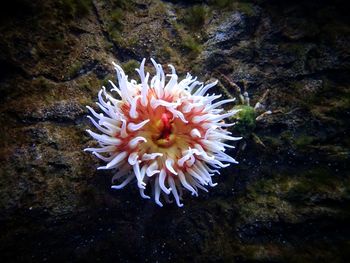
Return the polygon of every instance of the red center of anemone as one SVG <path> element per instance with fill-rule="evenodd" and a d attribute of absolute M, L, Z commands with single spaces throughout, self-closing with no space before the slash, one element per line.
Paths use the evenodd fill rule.
<path fill-rule="evenodd" d="M 155 125 L 157 132 L 156 134 L 152 135 L 153 141 L 159 146 L 163 148 L 166 148 L 171 146 L 175 143 L 176 139 L 176 136 L 173 129 L 174 129 L 174 125 L 173 120 L 172 122 L 173 117 L 172 113 L 168 112 L 162 112 L 158 120 Z"/>
<path fill-rule="evenodd" d="M 161 117 L 161 119 L 163 126 L 159 139 L 162 139 L 169 140 L 169 139 L 171 132 L 172 127 L 171 126 L 170 118 L 171 118 L 168 113 L 163 113 Z"/>

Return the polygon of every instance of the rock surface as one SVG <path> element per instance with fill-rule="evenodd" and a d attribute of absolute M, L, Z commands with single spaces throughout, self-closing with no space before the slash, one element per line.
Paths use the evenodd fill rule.
<path fill-rule="evenodd" d="M 0 42 L 0 136 L 0 258 L 2 262 L 78 261 L 165 262 L 345 262 L 350 256 L 350 166 L 349 118 L 350 114 L 349 19 L 345 6 L 346 1 L 283 1 L 207 1 L 199 5 L 199 1 L 99 1 L 79 0 L 41 1 L 17 0 L 1 11 Z M 114 79 L 111 60 L 122 64 L 131 77 L 136 61 L 151 56 L 164 65 L 172 62 L 182 76 L 189 70 L 203 79 L 219 78 L 218 89 L 227 96 L 236 96 L 235 91 L 222 76 L 248 89 L 253 106 L 269 88 L 265 108 L 277 112 L 263 118 L 233 153 L 241 164 L 225 169 L 217 180 L 219 185 L 197 198 L 185 195 L 185 207 L 180 209 L 171 204 L 161 209 L 151 202 L 140 198 L 137 189 L 130 187 L 117 192 L 110 190 L 111 173 L 96 171 L 98 161 L 81 150 L 94 142 L 84 132 L 89 126 L 85 105 L 93 106 L 98 90 L 110 79 Z"/>

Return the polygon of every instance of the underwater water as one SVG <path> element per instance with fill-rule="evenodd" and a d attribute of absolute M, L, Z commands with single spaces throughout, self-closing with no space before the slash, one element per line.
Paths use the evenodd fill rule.
<path fill-rule="evenodd" d="M 0 9 L 0 256 L 1 262 L 281 262 L 349 262 L 350 254 L 350 140 L 349 19 L 345 1 L 211 0 L 203 1 L 119 0 L 73 0 L 43 1 L 15 0 Z M 143 58 L 154 58 L 169 72 L 166 64 L 173 64 L 181 80 L 189 72 L 203 81 L 219 80 L 214 92 L 226 98 L 237 97 L 235 108 L 241 109 L 236 126 L 229 128 L 234 134 L 243 136 L 234 149 L 226 150 L 240 163 L 221 170 L 221 175 L 213 177 L 218 185 L 194 197 L 186 192 L 183 198 L 184 207 L 180 208 L 173 203 L 159 207 L 151 200 L 142 199 L 136 186 L 130 185 L 118 191 L 110 189 L 113 172 L 96 170 L 102 163 L 82 150 L 94 143 L 84 130 L 91 128 L 85 105 L 95 106 L 97 94 L 103 84 L 109 89 L 108 79 L 116 82 L 112 61 L 121 65 L 130 78 L 138 78 L 134 70 Z M 240 101 L 239 92 L 247 91 L 250 103 Z M 253 109 L 257 102 L 264 106 Z M 148 59 L 148 70 L 153 70 Z"/>

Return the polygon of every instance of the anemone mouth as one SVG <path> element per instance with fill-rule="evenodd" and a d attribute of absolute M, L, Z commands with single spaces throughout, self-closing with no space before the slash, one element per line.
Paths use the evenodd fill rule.
<path fill-rule="evenodd" d="M 160 147 L 164 148 L 168 148 L 172 146 L 176 141 L 176 136 L 175 134 L 171 134 L 166 137 L 160 137 L 153 140 L 155 144 L 159 146 Z"/>
<path fill-rule="evenodd" d="M 176 136 L 174 132 L 175 130 L 174 124 L 172 120 L 170 119 L 172 118 L 171 114 L 167 113 L 163 113 L 161 116 L 160 120 L 157 121 L 156 125 L 158 132 L 158 134 L 153 135 L 152 138 L 154 143 L 160 147 L 164 148 L 168 148 L 174 144 L 176 140 Z"/>

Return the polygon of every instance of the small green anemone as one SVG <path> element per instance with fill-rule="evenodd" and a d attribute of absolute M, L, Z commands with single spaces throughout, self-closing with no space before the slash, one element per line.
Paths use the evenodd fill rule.
<path fill-rule="evenodd" d="M 253 107 L 246 105 L 238 105 L 233 108 L 235 109 L 240 109 L 240 110 L 234 117 L 236 120 L 235 130 L 241 134 L 245 137 L 251 134 L 255 128 L 256 126 L 256 113 Z"/>

